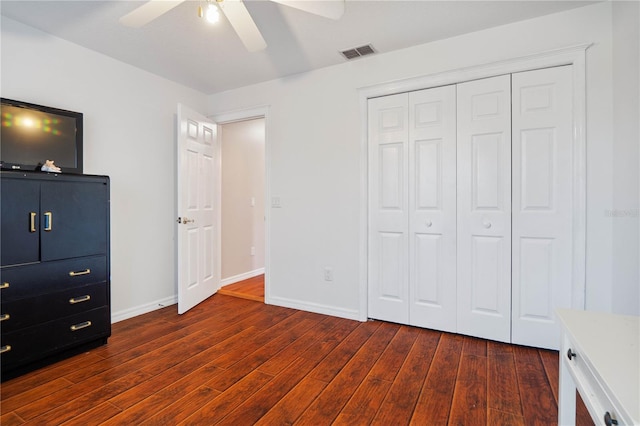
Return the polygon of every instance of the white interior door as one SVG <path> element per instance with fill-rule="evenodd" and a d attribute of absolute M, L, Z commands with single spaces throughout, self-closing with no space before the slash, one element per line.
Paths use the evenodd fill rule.
<path fill-rule="evenodd" d="M 513 164 L 512 239 L 513 243 L 512 274 L 513 301 L 512 308 L 512 342 L 530 346 L 558 349 L 560 342 L 560 328 L 554 318 L 554 308 L 571 308 L 572 294 L 572 189 L 573 142 L 572 133 L 572 75 L 571 66 L 566 66 L 512 74 L 513 108 L 512 114 L 513 136 Z"/>
<path fill-rule="evenodd" d="M 451 332 L 456 332 L 456 117 L 456 85 L 452 85 L 409 93 L 409 239 L 410 299 L 409 324 Z"/>
<path fill-rule="evenodd" d="M 458 124 L 457 157 L 457 249 L 457 272 L 458 304 L 457 327 L 459 333 L 505 342 L 510 342 L 511 302 L 511 109 L 510 76 L 506 75 L 463 83 L 457 86 Z"/>
<path fill-rule="evenodd" d="M 217 125 L 202 115 L 180 104 L 177 111 L 178 128 L 177 143 L 177 203 L 178 220 L 177 231 L 178 241 L 177 260 L 178 282 L 178 313 L 183 313 L 212 295 L 219 289 L 220 283 L 220 151 L 216 135 Z"/>
<path fill-rule="evenodd" d="M 369 250 L 368 274 L 369 278 L 368 296 L 369 317 L 399 323 L 407 324 L 409 319 L 409 274 L 408 251 L 408 187 L 407 183 L 408 171 L 408 93 L 371 99 L 368 102 L 369 172 Z"/>

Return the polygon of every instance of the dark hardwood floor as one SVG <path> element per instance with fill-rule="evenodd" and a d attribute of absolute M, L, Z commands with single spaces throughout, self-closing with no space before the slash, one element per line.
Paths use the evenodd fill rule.
<path fill-rule="evenodd" d="M 264 274 L 254 277 L 232 284 L 223 287 L 217 292 L 221 294 L 233 296 L 261 302 L 264 302 Z"/>
<path fill-rule="evenodd" d="M 44 425 L 174 425 L 178 424 L 283 425 L 408 425 L 557 425 L 558 352 L 509 345 L 456 335 L 377 321 L 363 323 L 273 306 L 218 294 L 179 317 L 175 305 L 114 324 L 113 334 L 107 345 L 1 384 L 2 426 L 25 424 Z M 583 405 L 578 406 L 578 425 L 591 422 Z"/>

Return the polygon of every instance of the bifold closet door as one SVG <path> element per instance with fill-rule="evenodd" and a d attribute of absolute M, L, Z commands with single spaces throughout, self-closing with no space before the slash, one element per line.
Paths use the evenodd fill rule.
<path fill-rule="evenodd" d="M 512 226 L 513 231 L 512 284 L 513 293 L 512 314 L 512 343 L 556 349 L 560 346 L 560 328 L 554 318 L 554 308 L 570 308 L 572 299 L 572 191 L 573 150 L 572 119 L 572 76 L 571 65 L 512 74 L 513 177 Z"/>
<path fill-rule="evenodd" d="M 409 240 L 410 266 L 409 285 L 410 295 L 409 324 L 456 333 L 456 140 L 456 89 L 454 85 L 435 88 L 409 93 Z"/>
<path fill-rule="evenodd" d="M 369 276 L 369 316 L 373 318 L 455 332 L 456 328 L 456 265 L 455 261 L 456 203 L 456 147 L 455 86 L 441 87 L 369 100 Z"/>
<path fill-rule="evenodd" d="M 510 76 L 506 75 L 463 83 L 457 86 L 458 125 L 457 152 L 457 291 L 458 300 L 457 329 L 459 333 L 510 343 L 511 331 L 511 103 Z"/>
<path fill-rule="evenodd" d="M 369 195 L 369 236 L 368 273 L 369 278 L 368 293 L 368 317 L 405 324 L 409 322 L 409 270 L 408 247 L 408 136 L 408 93 L 371 99 L 368 102 Z"/>

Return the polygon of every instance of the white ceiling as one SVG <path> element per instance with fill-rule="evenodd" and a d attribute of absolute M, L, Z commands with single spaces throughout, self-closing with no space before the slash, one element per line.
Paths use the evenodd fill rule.
<path fill-rule="evenodd" d="M 594 1 L 424 1 L 408 1 L 394 0 L 378 1 L 346 0 L 344 17 L 337 21 L 319 17 L 265 0 L 245 0 L 246 6 L 268 44 L 267 50 L 249 54 L 224 17 L 214 26 L 197 17 L 198 1 L 189 0 L 138 30 L 120 25 L 117 19 L 145 2 L 137 1 L 15 1 L 1 0 L 0 14 L 205 93 L 210 94 L 345 62 L 339 51 L 370 43 L 381 53 L 587 5 Z"/>

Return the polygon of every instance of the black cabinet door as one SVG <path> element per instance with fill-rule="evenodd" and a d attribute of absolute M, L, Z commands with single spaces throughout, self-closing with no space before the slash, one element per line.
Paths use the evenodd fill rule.
<path fill-rule="evenodd" d="M 102 254 L 106 254 L 108 245 L 108 186 L 105 180 L 87 180 L 89 181 L 42 182 L 41 193 L 41 221 L 42 225 L 40 229 L 41 243 L 41 261 L 47 261 Z"/>
<path fill-rule="evenodd" d="M 40 182 L 2 177 L 0 184 L 1 223 L 0 236 L 1 243 L 0 250 L 0 257 L 2 266 L 35 262 L 39 261 L 39 242 L 40 216 L 39 210 L 40 200 Z"/>

